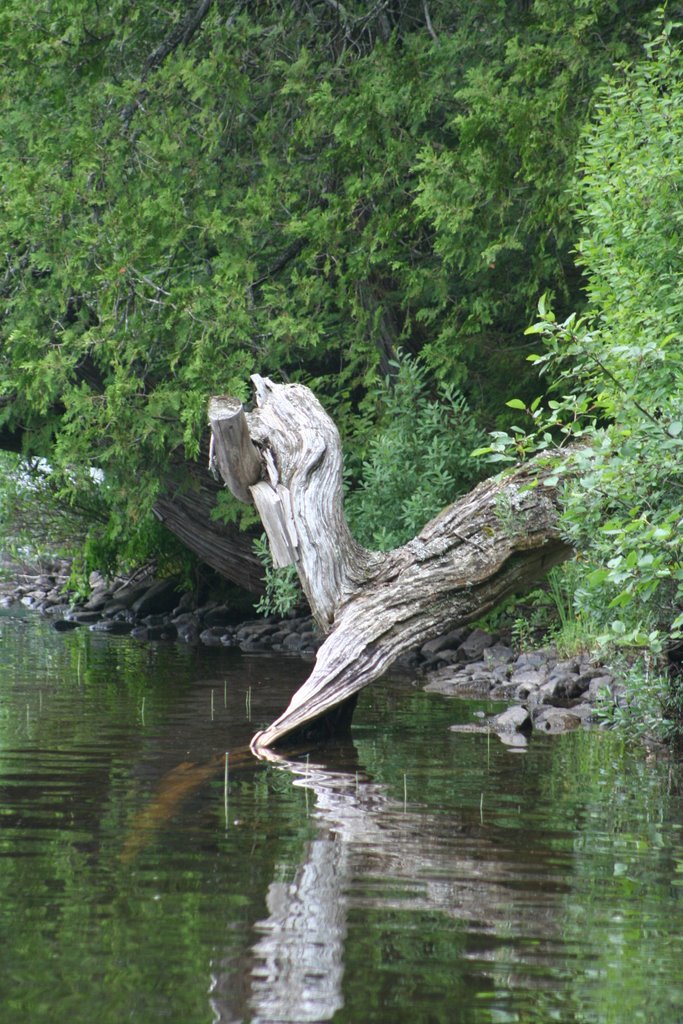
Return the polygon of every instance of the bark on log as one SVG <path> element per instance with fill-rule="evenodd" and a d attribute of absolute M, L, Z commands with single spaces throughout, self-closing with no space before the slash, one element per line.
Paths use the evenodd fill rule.
<path fill-rule="evenodd" d="M 327 636 L 319 650 L 314 669 L 281 716 L 252 740 L 253 750 L 272 746 L 355 695 L 363 687 L 381 675 L 401 654 L 452 627 L 475 621 L 507 596 L 525 588 L 571 552 L 558 531 L 555 487 L 541 486 L 552 470 L 535 463 L 483 482 L 428 523 L 417 537 L 393 551 L 384 553 L 365 550 L 352 537 L 343 513 L 341 444 L 337 428 L 309 389 L 299 384 L 281 385 L 255 375 L 256 408 L 245 416 L 250 436 L 260 450 L 268 483 L 261 481 L 255 486 L 286 494 L 289 529 L 300 579 L 318 625 Z M 214 431 L 214 440 L 221 465 L 222 433 Z"/>

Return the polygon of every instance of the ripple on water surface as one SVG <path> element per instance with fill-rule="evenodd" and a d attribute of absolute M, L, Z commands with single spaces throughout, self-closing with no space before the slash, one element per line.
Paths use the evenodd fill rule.
<path fill-rule="evenodd" d="M 362 694 L 351 744 L 300 751 L 294 759 L 258 763 L 243 750 L 252 732 L 279 712 L 308 671 L 302 662 L 99 637 L 84 631 L 59 635 L 35 618 L 14 623 L 4 617 L 0 630 L 0 1020 L 116 1024 L 123 1020 L 184 1022 L 301 1021 L 505 1024 L 683 1022 L 683 810 L 680 767 L 626 748 L 615 735 L 581 733 L 532 739 L 526 753 L 511 752 L 492 737 L 448 732 L 450 723 L 470 720 L 476 706 L 425 693 L 413 680 L 391 680 Z"/>

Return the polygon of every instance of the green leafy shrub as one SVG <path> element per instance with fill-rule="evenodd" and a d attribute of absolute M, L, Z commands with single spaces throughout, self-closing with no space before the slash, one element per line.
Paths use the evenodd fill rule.
<path fill-rule="evenodd" d="M 540 319 L 527 333 L 542 335 L 546 351 L 530 357 L 551 380 L 553 397 L 546 403 L 509 402 L 533 427 L 519 426 L 492 436 L 486 454 L 504 463 L 537 451 L 554 452 L 576 442 L 570 462 L 558 465 L 556 481 L 569 470 L 563 496 L 563 524 L 567 537 L 585 556 L 587 569 L 575 590 L 574 609 L 597 625 L 599 642 L 642 666 L 632 677 L 638 698 L 627 704 L 639 720 L 661 718 L 663 685 L 655 670 L 665 649 L 683 638 L 683 263 L 683 216 L 679 197 L 683 186 L 683 58 L 675 37 L 678 27 L 668 23 L 638 64 L 618 67 L 597 96 L 595 122 L 586 130 L 577 183 L 578 214 L 584 233 L 577 249 L 577 262 L 586 274 L 590 309 L 584 317 L 572 315 L 559 324 L 543 298 L 539 305 Z"/>
<path fill-rule="evenodd" d="M 42 459 L 28 459 L 12 452 L 0 452 L 0 550 L 12 559 L 38 563 L 42 560 L 58 556 L 70 557 L 84 544 L 88 533 L 95 523 L 106 521 L 106 513 L 100 485 L 94 477 L 76 480 L 76 471 L 66 475 L 55 471 Z"/>
<path fill-rule="evenodd" d="M 298 577 L 295 565 L 277 568 L 274 567 L 266 534 L 264 533 L 253 542 L 254 550 L 264 567 L 265 592 L 256 604 L 255 609 L 259 614 L 266 616 L 270 615 L 285 616 L 299 606 L 305 606 L 305 599 Z"/>
<path fill-rule="evenodd" d="M 481 468 L 471 456 L 472 448 L 485 437 L 464 397 L 453 387 L 441 384 L 434 398 L 429 394 L 427 370 L 418 360 L 404 355 L 394 366 L 395 376 L 384 381 L 376 394 L 377 422 L 360 469 L 360 483 L 347 495 L 346 510 L 351 528 L 358 540 L 370 548 L 386 550 L 408 541 L 435 515 L 473 485 L 481 474 Z"/>

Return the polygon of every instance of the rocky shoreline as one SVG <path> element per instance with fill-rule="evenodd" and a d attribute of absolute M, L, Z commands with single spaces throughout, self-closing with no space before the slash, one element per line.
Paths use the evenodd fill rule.
<path fill-rule="evenodd" d="M 460 628 L 433 639 L 401 658 L 397 667 L 421 675 L 426 691 L 447 696 L 506 702 L 507 710 L 469 724 L 453 726 L 454 731 L 493 731 L 510 747 L 523 747 L 532 730 L 556 734 L 597 722 L 596 706 L 609 707 L 625 699 L 624 687 L 615 680 L 611 672 L 586 654 L 563 659 L 553 646 L 518 654 L 500 637 L 480 629 Z M 141 641 L 164 641 L 238 649 L 245 653 L 273 652 L 313 659 L 322 639 L 310 614 L 293 614 L 286 618 L 255 618 L 244 621 L 244 613 L 216 595 L 199 604 L 194 593 L 182 589 L 177 579 L 155 580 L 144 575 L 112 582 L 95 573 L 90 577 L 91 593 L 86 601 L 77 602 L 64 593 L 68 568 L 59 564 L 38 575 L 17 575 L 0 597 L 0 606 L 11 607 L 16 602 L 50 618 L 56 630 L 65 631 L 80 628 L 113 635 L 126 635 Z"/>

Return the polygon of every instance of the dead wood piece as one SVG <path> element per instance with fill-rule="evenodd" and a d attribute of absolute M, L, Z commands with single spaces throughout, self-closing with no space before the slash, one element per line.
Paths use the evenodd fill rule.
<path fill-rule="evenodd" d="M 242 502 L 249 503 L 253 500 L 249 489 L 260 479 L 262 468 L 259 452 L 251 441 L 242 403 L 238 399 L 227 397 L 215 397 L 210 400 L 209 409 L 209 419 L 214 443 L 213 450 L 220 474 L 235 497 Z M 214 460 L 210 457 L 210 463 Z"/>
<path fill-rule="evenodd" d="M 382 674 L 402 654 L 446 630 L 475 621 L 511 593 L 523 590 L 571 552 L 559 532 L 555 487 L 536 485 L 552 474 L 550 467 L 532 463 L 511 473 L 487 480 L 436 516 L 408 544 L 387 553 L 367 551 L 353 539 L 343 514 L 341 440 L 334 424 L 310 390 L 302 385 L 281 385 L 255 375 L 256 409 L 244 415 L 249 434 L 257 446 L 270 481 L 250 487 L 267 529 L 276 564 L 294 563 L 318 625 L 328 635 L 318 652 L 314 669 L 281 716 L 252 740 L 253 749 L 267 748 L 324 715 Z M 226 435 L 213 430 L 219 468 L 235 458 L 222 451 Z"/>

